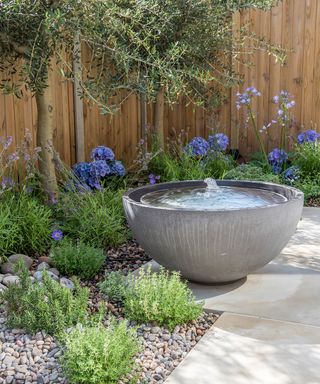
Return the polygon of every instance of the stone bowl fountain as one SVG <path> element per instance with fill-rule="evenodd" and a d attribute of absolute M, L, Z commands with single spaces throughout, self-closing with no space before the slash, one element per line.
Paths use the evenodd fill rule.
<path fill-rule="evenodd" d="M 127 219 L 135 237 L 139 243 L 152 258 L 167 269 L 179 271 L 184 278 L 200 283 L 217 284 L 232 282 L 242 278 L 267 264 L 279 254 L 294 233 L 301 217 L 304 197 L 301 191 L 288 186 L 259 182 L 225 180 L 216 182 L 210 178 L 204 181 L 188 181 L 164 183 L 137 188 L 130 191 L 122 198 Z"/>

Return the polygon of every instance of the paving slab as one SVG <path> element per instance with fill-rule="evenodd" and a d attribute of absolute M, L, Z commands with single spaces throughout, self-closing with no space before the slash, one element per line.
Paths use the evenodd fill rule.
<path fill-rule="evenodd" d="M 283 250 L 281 254 L 274 262 L 305 268 L 310 268 L 320 270 L 320 208 L 311 208 L 308 207 L 303 209 L 303 218 L 298 225 L 297 231 L 288 244 Z"/>
<path fill-rule="evenodd" d="M 225 313 L 219 319 L 212 328 L 200 341 L 168 378 L 164 384 L 311 384 L 320 384 L 319 368 L 320 364 L 320 328 L 316 327 L 235 314 Z"/>

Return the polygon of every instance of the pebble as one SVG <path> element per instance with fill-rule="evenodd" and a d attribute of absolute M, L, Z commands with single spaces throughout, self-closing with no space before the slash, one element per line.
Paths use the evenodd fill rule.
<path fill-rule="evenodd" d="M 17 284 L 20 280 L 18 276 L 13 275 L 9 275 L 4 277 L 2 283 L 4 284 L 2 285 L 9 286 L 11 284 Z"/>
<path fill-rule="evenodd" d="M 75 287 L 74 284 L 71 280 L 64 277 L 60 278 L 60 285 L 67 288 L 72 289 L 76 288 Z"/>

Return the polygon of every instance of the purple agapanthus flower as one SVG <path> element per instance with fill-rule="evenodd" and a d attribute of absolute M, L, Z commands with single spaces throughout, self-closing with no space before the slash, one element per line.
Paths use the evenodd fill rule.
<path fill-rule="evenodd" d="M 246 89 L 244 93 L 239 93 L 238 91 L 236 95 L 237 97 L 236 106 L 238 110 L 243 106 L 248 105 L 246 106 L 250 105 L 251 101 L 253 96 L 261 96 L 261 93 L 254 87 L 253 86 L 246 88 Z"/>
<path fill-rule="evenodd" d="M 288 160 L 288 156 L 286 152 L 283 150 L 278 148 L 274 148 L 268 155 L 268 158 L 269 162 L 272 167 L 274 174 L 278 174 L 282 172 L 284 166 Z"/>
<path fill-rule="evenodd" d="M 93 189 L 101 190 L 104 188 L 101 185 L 101 179 L 98 177 L 89 177 L 88 181 L 87 179 L 87 184 Z"/>
<path fill-rule="evenodd" d="M 300 178 L 300 171 L 299 167 L 295 166 L 291 166 L 284 172 L 283 176 L 284 180 L 292 184 L 293 183 Z"/>
<path fill-rule="evenodd" d="M 210 148 L 216 151 L 225 151 L 229 143 L 229 137 L 222 133 L 216 133 L 218 134 L 211 135 L 209 136 L 208 141 Z"/>
<path fill-rule="evenodd" d="M 95 148 L 94 148 L 91 153 L 91 159 L 95 161 L 101 160 L 108 161 L 113 161 L 115 160 L 115 156 L 114 153 L 111 148 L 103 146 L 99 146 Z"/>
<path fill-rule="evenodd" d="M 126 172 L 124 165 L 119 161 L 115 161 L 111 164 L 110 165 L 110 170 L 112 175 L 120 176 L 124 176 Z"/>
<path fill-rule="evenodd" d="M 307 131 L 299 133 L 297 137 L 297 140 L 298 144 L 309 143 L 313 143 L 319 140 L 320 142 L 320 133 L 318 133 L 314 130 L 307 130 Z"/>
<path fill-rule="evenodd" d="M 151 185 L 153 185 L 157 183 L 159 180 L 160 182 L 160 175 L 157 175 L 151 174 L 147 177 L 149 177 L 149 181 Z"/>
<path fill-rule="evenodd" d="M 51 236 L 53 240 L 58 241 L 62 240 L 63 236 L 63 232 L 61 231 L 62 230 L 56 229 L 52 231 Z"/>
<path fill-rule="evenodd" d="M 204 138 L 200 137 L 195 137 L 189 142 L 185 149 L 185 152 L 190 153 L 193 155 L 198 156 L 206 156 L 210 148 L 209 144 Z"/>
<path fill-rule="evenodd" d="M 89 173 L 90 177 L 97 178 L 102 178 L 108 175 L 110 175 L 111 171 L 109 165 L 103 160 L 98 160 L 91 163 L 90 162 L 90 166 Z"/>
<path fill-rule="evenodd" d="M 13 141 L 13 137 L 11 136 L 9 136 L 3 139 L 0 138 L 0 144 L 2 144 L 4 149 L 7 150 L 9 148 Z"/>

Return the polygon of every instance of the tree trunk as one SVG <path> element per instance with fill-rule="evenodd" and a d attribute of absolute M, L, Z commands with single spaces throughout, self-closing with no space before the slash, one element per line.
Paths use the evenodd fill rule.
<path fill-rule="evenodd" d="M 37 146 L 41 147 L 39 167 L 44 190 L 49 197 L 49 201 L 53 201 L 57 195 L 58 191 L 58 185 L 55 170 L 53 146 L 53 109 L 50 86 L 49 86 L 44 89 L 42 94 L 37 93 L 35 94 L 38 114 L 37 129 Z"/>
<path fill-rule="evenodd" d="M 156 98 L 156 102 L 154 108 L 154 121 L 155 133 L 157 134 L 160 146 L 163 148 L 164 146 L 164 88 L 162 87 L 158 92 Z"/>

